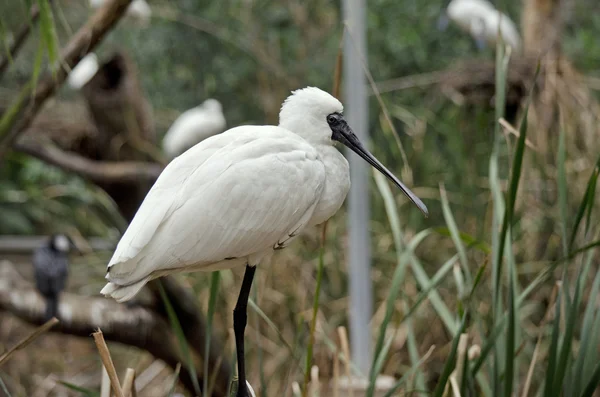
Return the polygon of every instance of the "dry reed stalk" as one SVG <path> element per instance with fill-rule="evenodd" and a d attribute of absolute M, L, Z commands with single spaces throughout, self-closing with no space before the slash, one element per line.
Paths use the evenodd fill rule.
<path fill-rule="evenodd" d="M 334 355 L 333 360 L 333 397 L 339 397 L 339 375 L 340 377 L 339 359 L 337 349 Z"/>
<path fill-rule="evenodd" d="M 101 384 L 100 397 L 111 397 L 110 379 L 107 372 L 106 368 L 103 364 L 102 367 Z"/>
<path fill-rule="evenodd" d="M 344 363 L 345 365 L 346 375 L 348 379 L 348 387 L 349 397 L 353 397 L 352 379 L 351 374 L 350 365 L 351 359 L 348 338 L 346 328 L 340 325 L 337 329 L 340 340 L 341 348 L 342 346 L 342 351 L 345 357 Z"/>
<path fill-rule="evenodd" d="M 59 322 L 59 321 L 55 316 L 41 326 L 37 328 L 34 332 L 22 340 L 13 347 L 0 356 L 0 365 L 1 365 L 10 358 L 11 355 L 18 350 L 24 349 L 26 347 L 38 337 L 43 333 L 47 331 Z"/>
<path fill-rule="evenodd" d="M 135 381 L 135 376 L 136 374 L 135 370 L 131 368 L 127 368 L 124 378 L 123 383 L 123 389 L 124 397 L 137 397 L 137 394 L 134 383 Z"/>
<path fill-rule="evenodd" d="M 124 396 L 111 356 L 103 336 L 102 332 L 99 328 L 98 330 L 92 334 L 96 345 L 100 355 L 102 361 L 110 379 L 112 388 L 117 397 L 124 397 Z"/>

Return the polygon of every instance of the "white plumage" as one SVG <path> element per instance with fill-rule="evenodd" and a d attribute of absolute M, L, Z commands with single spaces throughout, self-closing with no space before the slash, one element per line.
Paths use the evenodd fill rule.
<path fill-rule="evenodd" d="M 461 29 L 469 33 L 479 43 L 484 41 L 495 47 L 499 33 L 504 43 L 512 47 L 514 51 L 519 51 L 521 44 L 521 39 L 517 28 L 510 18 L 505 14 L 497 10 L 492 4 L 485 0 L 452 0 L 447 8 L 447 12 L 449 19 L 456 23 Z"/>
<path fill-rule="evenodd" d="M 194 146 L 170 162 L 148 194 L 118 245 L 108 267 L 107 284 L 101 292 L 120 301 L 131 299 L 149 280 L 172 272 L 222 269 L 246 264 L 254 266 L 271 255 L 275 249 L 284 248 L 303 228 L 324 222 L 342 206 L 350 185 L 348 162 L 334 146 L 335 141 L 342 142 L 391 179 L 423 212 L 428 213 L 424 204 L 371 155 L 360 143 L 342 117 L 343 106 L 338 100 L 318 88 L 309 87 L 295 92 L 282 105 L 279 126 L 240 126 L 211 137 Z"/>
<path fill-rule="evenodd" d="M 67 83 L 72 89 L 77 90 L 81 89 L 97 72 L 99 68 L 98 58 L 95 53 L 90 53 L 80 60 L 80 62 L 72 70 L 69 74 L 67 78 Z"/>
<path fill-rule="evenodd" d="M 179 155 L 194 145 L 213 135 L 223 132 L 226 127 L 226 121 L 219 101 L 211 98 L 204 101 L 201 105 L 186 111 L 177 118 L 165 135 L 162 142 L 164 152 L 169 158 L 173 158 Z"/>
<path fill-rule="evenodd" d="M 133 0 L 128 7 L 126 11 L 126 16 L 138 21 L 143 25 L 147 25 L 150 21 L 152 13 L 152 11 L 148 3 L 144 0 Z M 93 8 L 99 8 L 105 5 L 108 0 L 90 0 L 90 6 Z"/>

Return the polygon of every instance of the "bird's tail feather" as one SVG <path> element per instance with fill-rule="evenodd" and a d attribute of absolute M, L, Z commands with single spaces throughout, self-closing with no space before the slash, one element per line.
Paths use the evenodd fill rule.
<path fill-rule="evenodd" d="M 135 296 L 144 286 L 150 279 L 150 276 L 132 284 L 126 285 L 119 285 L 111 282 L 107 283 L 105 287 L 101 290 L 101 294 L 105 296 L 114 298 L 118 302 L 123 302 L 129 300 Z"/>

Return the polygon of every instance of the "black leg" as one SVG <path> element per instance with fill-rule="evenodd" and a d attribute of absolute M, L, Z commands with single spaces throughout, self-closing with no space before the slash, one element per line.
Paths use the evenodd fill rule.
<path fill-rule="evenodd" d="M 233 321 L 237 355 L 238 375 L 238 384 L 237 397 L 247 397 L 249 396 L 246 384 L 244 349 L 244 333 L 247 322 L 247 304 L 256 267 L 247 265 L 236 306 L 233 313 Z"/>

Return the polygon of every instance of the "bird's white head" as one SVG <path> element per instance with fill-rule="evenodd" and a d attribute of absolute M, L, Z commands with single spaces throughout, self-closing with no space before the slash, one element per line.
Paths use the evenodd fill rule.
<path fill-rule="evenodd" d="M 222 112 L 222 107 L 221 103 L 217 100 L 213 98 L 208 98 L 210 99 L 206 99 L 202 104 L 201 107 L 209 111 L 216 112 Z"/>
<path fill-rule="evenodd" d="M 289 130 L 299 135 L 313 145 L 332 145 L 336 142 L 341 142 L 389 179 L 406 194 L 409 199 L 427 216 L 428 212 L 426 207 L 421 200 L 372 155 L 360 141 L 344 118 L 343 113 L 343 106 L 340 101 L 329 94 L 315 87 L 308 87 L 293 92 L 283 103 L 280 113 L 280 126 Z"/>
<path fill-rule="evenodd" d="M 334 114 L 342 114 L 343 110 L 343 106 L 341 102 L 327 92 L 315 87 L 308 87 L 296 90 L 283 102 L 279 116 L 280 126 L 294 132 L 313 144 L 332 144 L 332 131 L 327 121 L 328 116 Z"/>
<path fill-rule="evenodd" d="M 56 251 L 64 253 L 68 253 L 70 249 L 71 244 L 69 239 L 66 235 L 62 234 L 57 234 L 52 236 L 50 243 L 52 248 Z"/>

